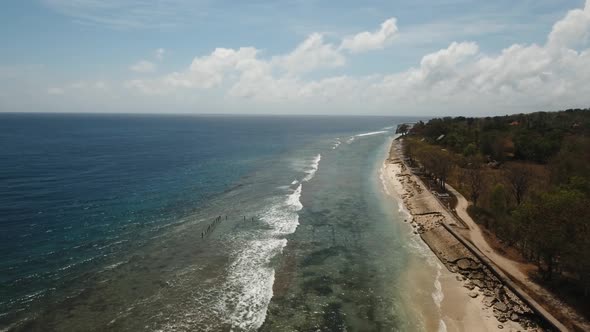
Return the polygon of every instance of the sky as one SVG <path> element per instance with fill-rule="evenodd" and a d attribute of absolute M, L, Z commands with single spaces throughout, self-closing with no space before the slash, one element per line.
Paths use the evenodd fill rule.
<path fill-rule="evenodd" d="M 590 0 L 512 0 L 482 1 L 460 0 L 368 1 L 334 0 L 261 0 L 243 1 L 215 0 L 16 0 L 0 3 L 0 112 L 73 112 L 261 114 L 408 115 L 430 116 L 457 115 L 481 116 L 590 107 Z"/>

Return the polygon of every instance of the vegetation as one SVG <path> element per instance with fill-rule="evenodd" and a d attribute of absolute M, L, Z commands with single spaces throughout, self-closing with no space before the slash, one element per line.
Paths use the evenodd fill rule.
<path fill-rule="evenodd" d="M 473 202 L 471 212 L 476 220 L 491 231 L 505 244 L 517 248 L 523 257 L 538 265 L 540 277 L 547 282 L 573 283 L 583 290 L 584 302 L 588 303 L 590 289 L 590 109 L 577 109 L 550 113 L 544 112 L 485 118 L 448 117 L 417 123 L 411 128 L 405 141 L 404 152 L 411 162 L 417 162 L 426 174 L 435 178 L 442 189 L 447 180 Z"/>

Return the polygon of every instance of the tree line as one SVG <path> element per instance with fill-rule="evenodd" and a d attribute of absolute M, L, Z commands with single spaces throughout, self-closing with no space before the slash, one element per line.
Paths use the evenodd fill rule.
<path fill-rule="evenodd" d="M 488 118 L 469 118 L 461 117 L 436 119 L 415 124 L 404 141 L 404 152 L 409 161 L 416 164 L 442 188 L 447 181 L 469 198 L 473 204 L 469 211 L 476 221 L 491 231 L 504 243 L 517 249 L 524 257 L 538 266 L 540 276 L 547 281 L 565 281 L 579 285 L 585 298 L 590 295 L 590 137 L 590 110 L 577 109 L 550 113 L 544 112 Z"/>

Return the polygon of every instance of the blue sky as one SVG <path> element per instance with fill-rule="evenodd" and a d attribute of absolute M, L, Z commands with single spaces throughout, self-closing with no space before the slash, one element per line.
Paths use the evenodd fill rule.
<path fill-rule="evenodd" d="M 146 0 L 38 0 L 5 2 L 0 13 L 0 92 L 0 111 L 259 113 L 398 114 L 491 114 L 588 106 L 584 80 L 590 24 L 590 6 L 579 0 L 555 1 L 478 1 L 456 0 L 432 1 L 331 1 L 309 0 L 272 1 Z M 563 42 L 548 42 L 551 34 Z"/>

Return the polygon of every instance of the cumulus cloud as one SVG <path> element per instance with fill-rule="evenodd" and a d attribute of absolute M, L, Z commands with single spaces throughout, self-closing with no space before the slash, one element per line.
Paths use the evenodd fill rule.
<path fill-rule="evenodd" d="M 337 42 L 328 42 L 323 34 L 312 34 L 288 53 L 264 57 L 261 51 L 253 47 L 231 48 L 218 48 L 208 55 L 195 57 L 188 68 L 150 80 L 137 80 L 125 82 L 127 87 L 148 94 L 176 94 L 183 90 L 193 93 L 198 90 L 218 89 L 224 100 L 232 100 L 239 104 L 243 101 L 255 102 L 259 105 L 299 105 L 307 110 L 309 104 L 318 109 L 343 109 L 370 110 L 374 113 L 432 114 L 441 111 L 458 114 L 503 113 L 589 106 L 590 49 L 578 49 L 590 32 L 587 18 L 590 7 L 587 3 L 584 9 L 570 11 L 564 18 L 555 23 L 545 45 L 531 44 L 513 44 L 497 53 L 482 53 L 477 43 L 468 41 L 451 43 L 446 47 L 424 55 L 413 68 L 393 73 L 382 73 L 366 76 L 355 76 L 331 72 L 346 67 L 347 58 L 361 52 L 381 48 L 388 44 L 397 33 L 395 19 L 385 21 L 377 31 L 360 33 Z"/>
<path fill-rule="evenodd" d="M 379 30 L 372 32 L 365 31 L 344 39 L 340 47 L 353 53 L 360 53 L 383 48 L 392 42 L 398 30 L 395 18 L 390 18 L 382 23 Z"/>
<path fill-rule="evenodd" d="M 590 33 L 590 0 L 587 0 L 584 8 L 572 10 L 568 12 L 564 19 L 561 20 L 554 24 L 551 32 L 548 37 L 548 46 L 553 47 L 574 47 L 587 43 Z"/>
<path fill-rule="evenodd" d="M 188 70 L 183 72 L 175 72 L 163 78 L 165 85 L 173 87 L 198 88 L 210 88 L 218 86 L 222 83 L 227 74 L 252 70 L 260 70 L 264 66 L 256 57 L 258 53 L 258 49 L 251 47 L 243 47 L 236 50 L 224 48 L 217 48 L 209 56 L 198 57 L 194 58 Z"/>
<path fill-rule="evenodd" d="M 453 76 L 457 74 L 458 66 L 461 62 L 478 53 L 478 47 L 476 43 L 470 42 L 463 42 L 461 43 L 453 42 L 449 47 L 427 55 L 423 57 L 420 63 L 420 79 L 429 84 L 433 84 Z"/>
<path fill-rule="evenodd" d="M 281 67 L 289 73 L 303 73 L 312 71 L 321 68 L 343 66 L 346 61 L 345 57 L 338 51 L 334 45 L 325 42 L 322 34 L 317 33 L 313 33 L 290 53 L 286 55 L 274 58 L 274 63 Z"/>
<path fill-rule="evenodd" d="M 138 73 L 151 73 L 156 71 L 156 65 L 152 62 L 145 60 L 141 60 L 131 66 L 130 69 L 131 70 Z"/>

